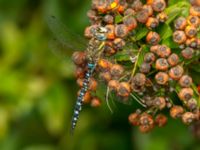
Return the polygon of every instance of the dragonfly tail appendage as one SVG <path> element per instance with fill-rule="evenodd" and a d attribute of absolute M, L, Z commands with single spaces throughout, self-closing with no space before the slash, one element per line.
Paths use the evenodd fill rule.
<path fill-rule="evenodd" d="M 78 120 L 81 109 L 82 109 L 82 105 L 85 94 L 87 92 L 88 88 L 89 81 L 95 67 L 95 64 L 91 63 L 88 63 L 88 70 L 86 74 L 85 73 L 85 78 L 83 84 L 83 86 L 80 91 L 80 94 L 79 94 L 76 102 L 74 111 L 71 124 L 70 133 L 73 134 L 75 128 Z"/>

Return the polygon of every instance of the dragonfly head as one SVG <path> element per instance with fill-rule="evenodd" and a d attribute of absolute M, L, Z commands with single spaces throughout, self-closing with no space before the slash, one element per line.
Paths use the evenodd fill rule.
<path fill-rule="evenodd" d="M 100 41 L 105 41 L 107 37 L 106 34 L 108 32 L 107 28 L 103 27 L 99 26 L 101 27 L 97 27 L 94 33 L 95 38 Z"/>

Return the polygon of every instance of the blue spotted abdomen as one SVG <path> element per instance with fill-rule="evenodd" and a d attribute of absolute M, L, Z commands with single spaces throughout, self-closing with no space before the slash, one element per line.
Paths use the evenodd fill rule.
<path fill-rule="evenodd" d="M 85 94 L 86 93 L 88 89 L 88 85 L 93 72 L 95 68 L 95 64 L 91 63 L 88 63 L 87 66 L 88 66 L 88 70 L 86 74 L 85 75 L 84 81 L 83 82 L 83 86 L 80 91 L 80 94 L 78 95 L 74 110 L 74 111 L 71 124 L 71 132 L 72 134 L 74 130 L 78 119 L 79 118 L 79 114 L 82 108 L 82 105 Z"/>

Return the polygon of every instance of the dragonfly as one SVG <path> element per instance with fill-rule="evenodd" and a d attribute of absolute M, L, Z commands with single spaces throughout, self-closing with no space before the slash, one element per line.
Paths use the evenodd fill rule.
<path fill-rule="evenodd" d="M 75 50 L 81 49 L 85 49 L 86 50 L 87 58 L 87 66 L 88 70 L 85 74 L 85 79 L 84 77 L 83 85 L 77 98 L 72 118 L 70 132 L 72 135 L 76 126 L 83 103 L 83 99 L 88 89 L 89 83 L 97 64 L 97 63 L 101 56 L 105 45 L 107 29 L 104 27 L 100 26 L 96 28 L 93 32 L 93 38 L 91 38 L 88 42 L 88 44 L 84 44 L 87 42 L 84 39 L 71 32 L 70 30 L 66 28 L 64 24 L 63 24 L 53 16 L 47 18 L 47 22 L 50 29 L 53 33 L 55 35 L 55 39 L 51 40 L 50 42 L 50 46 L 53 50 L 53 52 L 58 51 L 57 54 L 62 55 L 66 52 L 61 50 L 63 50 L 61 47 L 59 50 L 55 50 L 58 45 L 58 41 L 59 41 L 62 47 L 66 47 L 66 49 L 77 49 Z"/>

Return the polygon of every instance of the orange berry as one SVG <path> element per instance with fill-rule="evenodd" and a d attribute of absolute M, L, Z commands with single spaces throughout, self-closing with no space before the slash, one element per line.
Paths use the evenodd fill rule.
<path fill-rule="evenodd" d="M 189 39 L 186 40 L 186 46 L 194 48 L 197 48 L 199 44 L 198 42 L 198 38 L 194 38 L 196 37 Z"/>
<path fill-rule="evenodd" d="M 111 91 L 113 91 L 111 90 L 117 91 L 117 90 L 119 86 L 119 82 L 116 80 L 111 80 L 108 82 L 108 86 Z"/>
<path fill-rule="evenodd" d="M 93 4 L 98 11 L 102 13 L 105 13 L 107 10 L 107 2 L 104 0 L 93 0 Z"/>
<path fill-rule="evenodd" d="M 115 26 L 110 24 L 111 25 L 107 25 L 105 26 L 108 31 L 106 35 L 107 35 L 107 39 L 110 39 L 111 40 L 115 38 Z"/>
<path fill-rule="evenodd" d="M 100 70 L 105 71 L 111 70 L 110 69 L 112 65 L 112 63 L 107 60 L 103 59 L 100 59 L 98 62 L 98 68 L 99 66 Z"/>
<path fill-rule="evenodd" d="M 140 67 L 140 72 L 145 74 L 149 73 L 151 69 L 151 65 L 149 63 L 143 62 Z"/>
<path fill-rule="evenodd" d="M 147 11 L 143 9 L 141 10 L 138 12 L 137 11 L 136 18 L 139 23 L 146 23 L 146 22 L 148 19 L 149 15 Z"/>
<path fill-rule="evenodd" d="M 196 110 L 198 106 L 197 101 L 196 99 L 192 98 L 188 100 L 186 104 L 187 107 L 192 111 Z"/>
<path fill-rule="evenodd" d="M 143 3 L 139 0 L 134 0 L 132 3 L 131 7 L 136 11 L 138 11 L 142 9 L 143 5 Z"/>
<path fill-rule="evenodd" d="M 126 35 L 127 37 L 128 32 L 128 28 L 123 24 L 119 24 L 121 25 L 116 25 L 115 28 L 115 34 L 117 37 L 124 38 Z"/>
<path fill-rule="evenodd" d="M 152 7 L 155 12 L 161 12 L 166 8 L 166 4 L 165 0 L 154 0 L 152 4 Z"/>
<path fill-rule="evenodd" d="M 189 17 L 188 15 L 187 22 L 188 24 L 195 27 L 199 27 L 200 23 L 200 20 L 198 16 L 194 16 L 190 15 Z"/>
<path fill-rule="evenodd" d="M 200 6 L 200 0 L 190 0 L 191 5 L 195 5 L 193 6 L 197 5 L 195 6 Z"/>
<path fill-rule="evenodd" d="M 169 65 L 166 59 L 164 58 L 160 58 L 156 60 L 155 68 L 158 70 L 165 71 L 169 68 Z"/>
<path fill-rule="evenodd" d="M 116 64 L 112 65 L 112 66 L 110 70 L 110 74 L 111 72 L 112 77 L 117 79 L 122 76 L 123 72 L 124 72 L 124 68 L 120 65 L 119 64 Z"/>
<path fill-rule="evenodd" d="M 159 24 L 159 20 L 158 19 L 153 17 L 149 17 L 146 23 L 146 27 L 150 29 L 157 27 Z"/>
<path fill-rule="evenodd" d="M 173 106 L 170 110 L 170 116 L 175 119 L 181 117 L 184 112 L 184 110 L 182 106 L 178 106 L 177 105 Z"/>
<path fill-rule="evenodd" d="M 91 101 L 91 106 L 93 107 L 97 107 L 101 106 L 101 102 L 99 98 L 95 97 L 93 97 Z"/>
<path fill-rule="evenodd" d="M 130 31 L 136 28 L 137 27 L 137 23 L 136 19 L 132 16 L 125 16 L 123 20 L 124 25 L 126 25 L 127 29 Z"/>
<path fill-rule="evenodd" d="M 179 80 L 182 76 L 184 72 L 183 67 L 182 67 L 179 65 L 178 65 L 174 67 L 169 70 L 169 75 L 172 79 L 177 80 Z"/>
<path fill-rule="evenodd" d="M 176 54 L 174 53 L 170 55 L 167 60 L 170 66 L 174 66 L 178 64 L 179 62 L 179 56 Z"/>
<path fill-rule="evenodd" d="M 91 93 L 88 91 L 87 91 L 84 96 L 83 99 L 83 103 L 86 104 L 90 102 L 91 100 Z M 78 96 L 80 93 L 80 89 L 78 92 Z"/>
<path fill-rule="evenodd" d="M 154 127 L 154 121 L 151 115 L 147 114 L 148 113 L 144 113 L 140 115 L 139 122 L 140 124 L 139 128 L 142 133 L 146 133 L 153 129 Z"/>
<path fill-rule="evenodd" d="M 86 56 L 85 52 L 81 52 L 77 51 L 73 53 L 72 58 L 73 61 L 75 65 L 82 66 L 84 66 L 86 62 Z"/>
<path fill-rule="evenodd" d="M 91 78 L 89 82 L 89 90 L 94 91 L 96 90 L 97 86 L 98 85 L 96 80 L 93 78 Z"/>
<path fill-rule="evenodd" d="M 114 17 L 112 15 L 108 14 L 104 16 L 103 21 L 108 24 L 113 24 L 114 22 Z"/>
<path fill-rule="evenodd" d="M 122 49 L 125 45 L 126 44 L 124 40 L 120 38 L 115 38 L 113 42 L 113 45 L 114 49 L 118 50 L 122 50 Z"/>
<path fill-rule="evenodd" d="M 180 17 L 176 19 L 174 24 L 175 28 L 175 29 L 180 30 L 184 30 L 187 24 L 187 22 L 186 18 L 185 18 L 181 16 L 182 17 Z"/>
<path fill-rule="evenodd" d="M 124 14 L 125 18 L 127 16 L 132 16 L 136 14 L 135 10 L 131 9 L 133 8 L 129 8 L 125 10 Z"/>
<path fill-rule="evenodd" d="M 166 102 L 164 97 L 156 97 L 153 101 L 153 105 L 157 108 L 159 108 L 161 110 L 165 108 L 166 106 Z"/>
<path fill-rule="evenodd" d="M 192 38 L 196 36 L 197 32 L 197 28 L 193 26 L 187 26 L 185 29 L 185 34 L 190 38 Z"/>
<path fill-rule="evenodd" d="M 182 116 L 182 122 L 187 125 L 191 124 L 195 119 L 195 114 L 194 114 L 191 112 L 185 112 Z"/>
<path fill-rule="evenodd" d="M 190 15 L 196 16 L 200 17 L 200 7 L 198 6 L 193 6 L 191 7 L 190 8 Z"/>
<path fill-rule="evenodd" d="M 156 82 L 161 85 L 166 85 L 168 83 L 169 79 L 169 77 L 167 73 L 163 72 L 158 72 L 155 77 Z"/>
<path fill-rule="evenodd" d="M 164 12 L 160 12 L 162 13 L 157 14 L 157 16 L 156 16 L 159 21 L 163 23 L 164 22 L 168 19 L 168 17 L 166 13 Z"/>
<path fill-rule="evenodd" d="M 185 42 L 187 37 L 186 38 L 186 33 L 185 35 L 184 31 L 182 31 L 178 30 L 173 33 L 173 38 L 174 42 L 179 43 L 177 44 L 181 44 Z"/>
<path fill-rule="evenodd" d="M 78 78 L 84 78 L 85 76 L 85 72 L 86 72 L 84 68 L 82 67 L 76 67 L 75 73 L 75 77 Z"/>
<path fill-rule="evenodd" d="M 123 13 L 127 7 L 129 5 L 125 2 L 127 1 L 119 1 L 119 4 L 117 10 L 119 13 Z"/>
<path fill-rule="evenodd" d="M 131 91 L 130 84 L 127 82 L 121 82 L 121 84 L 120 82 L 117 90 L 117 94 L 120 96 L 124 97 L 128 97 L 129 96 Z"/>
<path fill-rule="evenodd" d="M 149 52 L 145 54 L 144 58 L 144 62 L 152 64 L 155 60 L 156 58 L 154 54 L 150 52 Z"/>
<path fill-rule="evenodd" d="M 155 123 L 158 127 L 162 127 L 166 125 L 167 121 L 168 120 L 166 116 L 162 114 L 158 114 L 155 119 Z"/>
<path fill-rule="evenodd" d="M 156 53 L 158 56 L 163 58 L 168 57 L 171 53 L 171 49 L 165 45 L 159 45 L 157 50 Z"/>
<path fill-rule="evenodd" d="M 148 16 L 152 16 L 153 14 L 153 10 L 151 5 L 143 5 L 143 8 L 142 9 L 148 13 Z"/>
<path fill-rule="evenodd" d="M 192 89 L 190 88 L 183 88 L 179 91 L 178 95 L 181 100 L 186 101 L 192 98 L 192 97 L 194 93 Z"/>
<path fill-rule="evenodd" d="M 182 87 L 190 87 L 192 83 L 192 78 L 191 77 L 187 75 L 183 75 L 180 79 L 179 81 L 179 85 Z"/>
<path fill-rule="evenodd" d="M 155 45 L 159 43 L 160 41 L 160 35 L 158 33 L 151 31 L 147 34 L 146 40 L 148 44 Z"/>
<path fill-rule="evenodd" d="M 186 59 L 191 59 L 193 56 L 194 52 L 193 48 L 188 47 L 186 48 L 185 49 L 181 51 L 182 56 Z"/>
<path fill-rule="evenodd" d="M 107 82 L 109 82 L 111 80 L 111 76 L 110 72 L 101 72 L 99 76 L 100 76 L 100 78 Z"/>
<path fill-rule="evenodd" d="M 133 84 L 137 86 L 144 86 L 146 82 L 146 76 L 142 73 L 138 73 L 133 77 L 132 81 L 132 85 Z"/>
<path fill-rule="evenodd" d="M 96 11 L 92 10 L 90 10 L 87 12 L 87 16 L 90 18 L 88 19 L 95 20 L 97 19 L 97 15 Z"/>
<path fill-rule="evenodd" d="M 157 53 L 157 51 L 160 45 L 154 45 L 150 47 L 150 51 L 154 53 Z"/>
<path fill-rule="evenodd" d="M 133 113 L 129 115 L 128 119 L 130 123 L 134 126 L 138 126 L 139 124 L 139 114 L 137 113 Z"/>
<path fill-rule="evenodd" d="M 76 81 L 78 86 L 81 87 L 83 86 L 83 78 L 78 78 L 77 81 Z"/>

